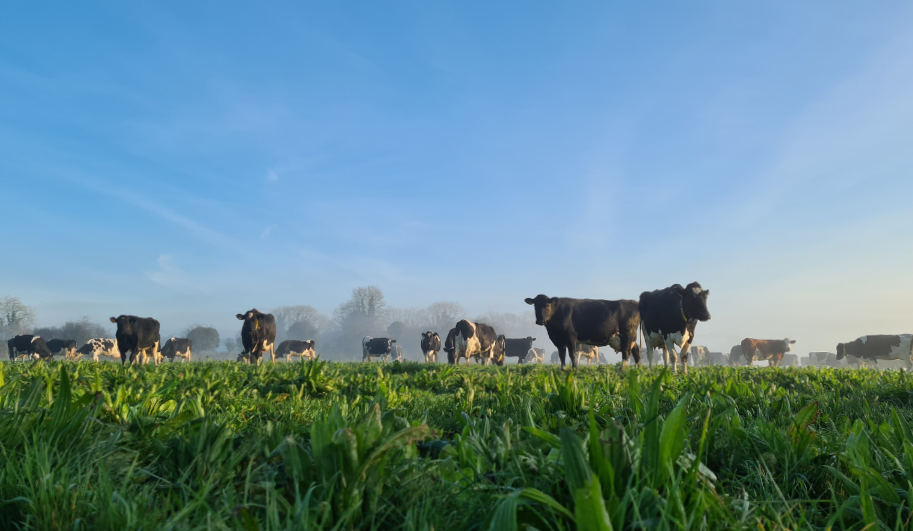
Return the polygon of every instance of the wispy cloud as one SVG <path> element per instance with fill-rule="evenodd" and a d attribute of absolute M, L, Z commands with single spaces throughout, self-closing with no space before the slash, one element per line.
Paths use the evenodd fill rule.
<path fill-rule="evenodd" d="M 175 265 L 171 256 L 166 254 L 161 254 L 157 260 L 158 269 L 154 271 L 146 272 L 147 277 L 157 284 L 166 287 L 174 287 L 185 286 L 189 284 L 189 275 Z"/>

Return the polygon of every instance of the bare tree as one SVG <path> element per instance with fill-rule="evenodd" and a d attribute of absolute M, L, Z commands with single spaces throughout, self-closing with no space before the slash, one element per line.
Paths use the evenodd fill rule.
<path fill-rule="evenodd" d="M 80 345 L 85 344 L 89 339 L 96 338 L 111 337 L 112 335 L 107 327 L 101 324 L 91 322 L 88 316 L 85 316 L 79 320 L 73 321 L 67 321 L 64 325 L 56 327 L 48 327 L 36 328 L 33 333 L 39 335 L 47 340 L 52 339 L 59 339 L 74 340 Z"/>
<path fill-rule="evenodd" d="M 329 319 L 310 305 L 295 305 L 293 306 L 284 306 L 276 308 L 271 311 L 276 320 L 277 332 L 277 343 L 287 339 L 303 339 L 296 337 L 291 337 L 291 331 L 295 330 L 294 335 L 298 336 L 304 333 L 312 336 L 304 339 L 313 339 L 328 328 Z"/>
<path fill-rule="evenodd" d="M 15 336 L 28 333 L 33 329 L 35 322 L 35 313 L 33 308 L 25 304 L 17 297 L 8 296 L 0 298 L 0 340 L 0 355 L 7 356 L 7 345 L 6 340 L 10 339 Z"/>
<path fill-rule="evenodd" d="M 443 338 L 449 330 L 454 327 L 457 321 L 464 318 L 466 314 L 465 310 L 460 304 L 455 302 L 442 301 L 431 304 L 425 311 L 427 314 L 431 329 L 439 332 Z"/>

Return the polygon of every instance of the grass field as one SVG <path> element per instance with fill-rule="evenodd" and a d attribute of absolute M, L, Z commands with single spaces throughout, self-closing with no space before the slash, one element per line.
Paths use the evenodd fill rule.
<path fill-rule="evenodd" d="M 494 368 L 417 364 L 348 364 L 318 362 L 253 366 L 221 362 L 136 367 L 80 362 L 0 363 L 0 527 L 7 529 L 245 529 L 406 529 L 410 530 L 515 529 L 913 529 L 913 380 L 899 371 L 709 367 L 694 370 L 687 376 L 603 366 L 564 373 L 554 367 L 529 365 Z"/>

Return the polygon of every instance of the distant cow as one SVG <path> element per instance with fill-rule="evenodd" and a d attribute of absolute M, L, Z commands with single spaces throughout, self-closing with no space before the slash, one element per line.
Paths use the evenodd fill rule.
<path fill-rule="evenodd" d="M 600 365 L 600 360 L 599 347 L 594 345 L 586 345 L 578 342 L 577 351 L 577 360 L 579 365 L 580 358 L 586 358 L 587 362 L 588 367 L 593 359 L 596 365 Z"/>
<path fill-rule="evenodd" d="M 423 352 L 426 362 L 437 362 L 437 354 L 441 349 L 441 339 L 438 333 L 429 330 L 421 334 L 421 351 Z"/>
<path fill-rule="evenodd" d="M 689 351 L 689 356 L 691 360 L 691 365 L 695 367 L 700 366 L 707 365 L 710 363 L 709 358 L 709 350 L 706 346 L 692 345 Z"/>
<path fill-rule="evenodd" d="M 782 340 L 761 340 L 749 338 L 744 338 L 740 345 L 744 358 L 749 366 L 755 361 L 768 361 L 770 366 L 779 366 L 784 354 L 791 351 L 791 345 L 797 341 L 786 338 Z"/>
<path fill-rule="evenodd" d="M 181 357 L 181 364 L 185 361 L 191 361 L 192 351 L 192 340 L 185 338 L 175 338 L 173 337 L 165 342 L 161 349 L 161 353 L 163 357 L 167 358 L 172 362 L 174 362 L 175 357 Z"/>
<path fill-rule="evenodd" d="M 499 338 L 494 329 L 489 325 L 482 323 L 474 323 L 464 319 L 459 321 L 455 326 L 454 345 L 454 359 L 457 364 L 461 358 L 465 358 L 468 366 L 471 357 L 476 357 L 487 366 L 493 361 L 499 361 L 494 357 L 493 348 Z"/>
<path fill-rule="evenodd" d="M 276 350 L 276 354 L 277 358 L 286 358 L 287 362 L 291 362 L 293 357 L 297 356 L 303 362 L 305 358 L 309 360 L 316 359 L 315 344 L 315 340 L 287 340 L 280 343 Z"/>
<path fill-rule="evenodd" d="M 161 362 L 160 345 L 160 322 L 152 318 L 143 318 L 131 315 L 121 315 L 117 317 L 111 317 L 110 321 L 118 326 L 115 336 L 121 356 L 122 365 L 126 363 L 126 356 L 129 351 L 131 364 L 135 363 L 138 357 L 142 363 L 146 363 L 147 351 L 156 365 Z"/>
<path fill-rule="evenodd" d="M 21 357 L 29 357 L 35 359 L 46 359 L 51 357 L 51 352 L 45 342 L 40 336 L 34 335 L 18 335 L 8 340 L 8 351 L 11 362 Z"/>
<path fill-rule="evenodd" d="M 452 328 L 448 333 L 444 342 L 442 349 L 447 355 L 447 359 L 448 363 L 452 365 L 456 363 L 454 356 L 455 346 L 455 339 L 456 329 Z"/>
<path fill-rule="evenodd" d="M 784 354 L 780 365 L 786 366 L 790 366 L 797 367 L 799 366 L 799 356 L 795 354 Z"/>
<path fill-rule="evenodd" d="M 386 362 L 389 357 L 394 350 L 395 339 L 383 338 L 373 338 L 369 336 L 364 338 L 362 342 L 363 348 L 363 361 L 373 361 L 373 357 L 380 357 L 382 362 Z"/>
<path fill-rule="evenodd" d="M 723 365 L 728 363 L 728 356 L 721 352 L 709 352 L 708 355 L 709 365 Z"/>
<path fill-rule="evenodd" d="M 520 359 L 518 362 L 522 364 L 537 363 L 541 364 L 544 363 L 545 357 L 545 350 L 540 348 L 531 348 L 528 353 L 526 357 Z M 555 354 L 557 355 L 557 351 Z"/>
<path fill-rule="evenodd" d="M 515 357 L 519 360 L 525 359 L 533 347 L 532 346 L 536 339 L 530 336 L 523 338 L 505 338 L 505 357 Z"/>
<path fill-rule="evenodd" d="M 632 354 L 636 363 L 640 363 L 640 352 L 636 344 L 637 330 L 641 320 L 637 302 L 632 300 L 620 300 L 614 301 L 593 299 L 551 298 L 541 294 L 533 298 L 528 298 L 524 301 L 535 308 L 536 324 L 545 326 L 549 337 L 558 350 L 562 369 L 565 365 L 566 354 L 570 352 L 572 367 L 577 368 L 577 345 L 611 346 L 615 351 L 621 353 L 624 367 Z"/>
<path fill-rule="evenodd" d="M 76 359 L 77 342 L 75 340 L 53 339 L 47 342 L 47 346 L 52 356 L 64 352 L 64 359 L 69 360 Z"/>
<path fill-rule="evenodd" d="M 94 338 L 89 340 L 86 344 L 79 348 L 78 351 L 81 355 L 92 356 L 93 362 L 99 362 L 99 356 L 111 357 L 116 360 L 121 360 L 122 358 L 116 339 L 100 338 Z"/>
<path fill-rule="evenodd" d="M 677 371 L 678 355 L 675 350 L 676 344 L 682 348 L 680 352 L 683 370 L 687 375 L 688 354 L 694 335 L 697 322 L 709 320 L 711 316 L 707 308 L 707 300 L 710 290 L 704 290 L 698 282 L 693 282 L 684 287 L 678 284 L 659 290 L 644 292 L 640 295 L 639 308 L 646 351 L 650 354 L 657 348 L 662 350 L 664 364 L 668 367 L 670 355 L 673 372 Z"/>
<path fill-rule="evenodd" d="M 851 342 L 838 344 L 836 359 L 841 360 L 848 356 L 853 356 L 863 362 L 871 361 L 875 367 L 879 367 L 878 360 L 902 360 L 906 365 L 908 372 L 913 366 L 913 334 L 900 334 L 898 335 L 874 335 L 862 336 Z"/>
<path fill-rule="evenodd" d="M 731 348 L 729 355 L 729 365 L 739 365 L 745 359 L 740 345 L 736 345 Z"/>
<path fill-rule="evenodd" d="M 402 349 L 400 345 L 395 345 L 391 353 L 394 362 L 403 362 L 403 358 Z"/>
<path fill-rule="evenodd" d="M 242 326 L 241 336 L 244 349 L 241 357 L 248 363 L 256 362 L 259 366 L 263 353 L 268 351 L 271 357 L 271 361 L 276 362 L 275 346 L 276 332 L 275 317 L 271 314 L 265 314 L 253 309 L 243 314 L 237 314 L 236 318 L 244 322 Z"/>

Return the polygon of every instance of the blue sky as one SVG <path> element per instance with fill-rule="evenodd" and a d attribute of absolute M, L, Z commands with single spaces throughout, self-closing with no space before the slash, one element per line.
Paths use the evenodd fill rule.
<path fill-rule="evenodd" d="M 711 321 L 699 326 L 697 343 L 725 350 L 743 337 L 796 338 L 796 351 L 827 350 L 860 334 L 913 332 L 913 177 L 913 7 L 908 3 L 795 2 L 543 3 L 438 2 L 341 4 L 334 2 L 13 3 L 0 10 L 0 184 L 6 228 L 1 231 L 0 295 L 13 295 L 36 307 L 40 325 L 88 315 L 98 320 L 121 313 L 158 316 L 167 332 L 195 321 L 233 331 L 235 312 L 306 303 L 328 313 L 360 285 L 377 284 L 394 306 L 419 307 L 438 300 L 458 300 L 474 315 L 489 311 L 528 312 L 522 298 L 537 295 L 635 299 L 644 290 L 697 280 L 710 290 Z"/>

